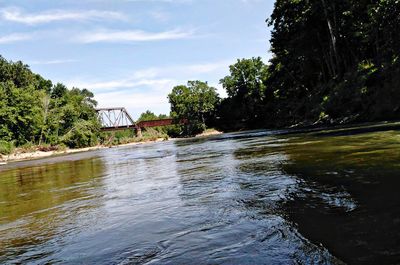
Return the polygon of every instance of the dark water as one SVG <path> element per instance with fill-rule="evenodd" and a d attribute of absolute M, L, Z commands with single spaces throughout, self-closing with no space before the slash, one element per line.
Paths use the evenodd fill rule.
<path fill-rule="evenodd" d="M 382 130 L 377 132 L 343 131 L 288 134 L 270 131 L 243 132 L 196 139 L 173 141 L 128 147 L 122 147 L 62 157 L 12 164 L 0 167 L 0 263 L 44 264 L 49 263 L 74 264 L 344 264 L 399 264 L 400 258 L 400 132 L 395 130 Z"/>

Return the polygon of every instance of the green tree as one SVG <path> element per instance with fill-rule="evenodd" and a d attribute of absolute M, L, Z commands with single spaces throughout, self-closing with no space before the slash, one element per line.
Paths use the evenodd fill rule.
<path fill-rule="evenodd" d="M 398 82 L 397 74 L 399 69 L 395 62 L 400 48 L 399 34 L 395 34 L 399 20 L 400 2 L 396 0 L 365 1 L 347 0 L 330 1 L 324 0 L 313 1 L 301 0 L 277 0 L 271 17 L 267 22 L 273 27 L 271 37 L 271 49 L 273 56 L 270 62 L 269 75 L 266 85 L 273 90 L 272 94 L 266 96 L 266 104 L 274 106 L 278 125 L 303 124 L 316 122 L 335 123 L 381 119 L 394 119 L 400 117 Z"/>
<path fill-rule="evenodd" d="M 140 116 L 137 122 L 149 120 L 156 120 L 160 118 L 155 114 L 149 110 L 148 110 L 144 112 L 140 115 Z"/>
<path fill-rule="evenodd" d="M 44 143 L 53 145 L 64 143 L 71 147 L 80 147 L 95 144 L 99 133 L 99 122 L 94 108 L 97 103 L 93 98 L 95 95 L 86 89 L 82 89 L 74 88 L 70 90 L 63 85 L 59 83 L 53 86 L 52 82 L 31 71 L 28 66 L 20 62 L 9 62 L 0 56 L 0 139 L 2 146 L 23 145 L 27 143 L 36 144 L 40 144 Z M 10 148 L 3 148 L 3 150 L 10 150 Z"/>
<path fill-rule="evenodd" d="M 69 146 L 70 141 L 64 141 L 64 135 L 70 133 L 72 129 L 79 128 L 79 133 L 86 129 L 94 131 L 82 133 L 77 135 L 93 134 L 98 135 L 100 126 L 95 109 L 94 108 L 97 103 L 93 98 L 94 94 L 85 89 L 72 88 L 74 89 L 62 91 L 62 96 L 51 99 L 50 104 L 50 109 L 47 120 L 47 128 L 46 141 L 52 144 L 56 144 L 62 142 Z M 82 140 L 83 143 L 89 143 L 89 141 Z M 90 141 L 90 143 L 94 143 L 94 141 Z M 86 121 L 89 123 L 82 123 Z M 75 143 L 74 146 L 69 147 L 76 147 Z M 82 124 L 86 125 L 82 126 Z"/>
<path fill-rule="evenodd" d="M 175 86 L 172 91 L 168 96 L 169 101 L 171 105 L 171 117 L 177 120 L 187 119 L 188 123 L 181 126 L 182 132 L 185 135 L 193 135 L 202 131 L 206 128 L 206 124 L 208 120 L 215 116 L 216 107 L 220 100 L 215 88 L 209 86 L 206 82 L 196 81 L 188 81 L 187 86 L 183 85 Z"/>
<path fill-rule="evenodd" d="M 262 61 L 261 57 L 256 58 L 236 60 L 238 61 L 229 67 L 230 71 L 230 74 L 219 81 L 227 92 L 228 98 L 224 100 L 220 108 L 221 122 L 228 125 L 233 124 L 239 125 L 243 123 L 244 126 L 250 127 L 260 125 L 258 122 L 263 115 L 262 110 L 266 87 L 265 83 L 268 76 L 268 67 Z"/>

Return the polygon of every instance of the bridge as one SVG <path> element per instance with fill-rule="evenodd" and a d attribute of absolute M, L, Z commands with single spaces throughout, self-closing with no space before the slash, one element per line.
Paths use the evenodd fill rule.
<path fill-rule="evenodd" d="M 170 118 L 166 119 L 159 119 L 155 120 L 141 121 L 136 123 L 124 107 L 115 107 L 113 108 L 97 108 L 96 111 L 99 119 L 102 126 L 101 131 L 113 131 L 131 129 L 135 130 L 137 136 L 141 137 L 141 130 L 147 128 L 151 127 L 166 126 L 176 124 L 184 124 L 188 122 L 185 118 L 178 122 L 175 120 Z"/>

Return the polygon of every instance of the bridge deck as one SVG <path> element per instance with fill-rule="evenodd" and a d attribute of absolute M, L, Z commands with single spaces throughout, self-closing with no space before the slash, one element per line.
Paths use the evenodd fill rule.
<path fill-rule="evenodd" d="M 160 120 L 155 120 L 141 121 L 136 124 L 138 126 L 136 127 L 144 128 L 149 127 L 166 126 L 174 124 L 174 119 L 158 119 Z"/>
<path fill-rule="evenodd" d="M 111 131 L 120 130 L 133 129 L 137 131 L 137 132 L 144 128 L 152 127 L 165 126 L 176 124 L 186 124 L 188 119 L 182 119 L 178 121 L 170 118 L 153 120 L 143 121 L 136 123 L 135 122 L 124 107 L 114 107 L 112 108 L 97 108 L 98 117 L 102 125 L 101 131 Z"/>
<path fill-rule="evenodd" d="M 102 126 L 101 131 L 116 131 L 121 130 L 132 129 L 136 129 L 138 128 L 134 125 L 131 125 L 127 126 L 123 126 L 107 127 L 103 127 Z"/>
<path fill-rule="evenodd" d="M 160 119 L 158 120 L 141 121 L 133 125 L 127 125 L 111 127 L 102 127 L 101 130 L 104 131 L 127 130 L 125 129 L 142 129 L 151 127 L 166 126 L 176 124 L 183 124 L 187 123 L 187 119 L 182 119 L 181 121 L 177 122 L 173 119 Z"/>

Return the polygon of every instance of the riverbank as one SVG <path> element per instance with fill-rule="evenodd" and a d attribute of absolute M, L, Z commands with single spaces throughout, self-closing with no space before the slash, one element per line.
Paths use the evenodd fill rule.
<path fill-rule="evenodd" d="M 93 151 L 108 148 L 123 146 L 127 146 L 138 145 L 163 141 L 168 141 L 168 139 L 162 138 L 158 138 L 154 140 L 145 140 L 141 141 L 122 144 L 109 146 L 104 145 L 100 145 L 91 147 L 71 149 L 58 150 L 40 151 L 39 150 L 27 152 L 22 149 L 17 149 L 12 153 L 8 155 L 0 155 L 0 165 L 5 164 L 9 162 L 15 162 L 22 161 L 39 159 L 48 157 L 53 156 L 63 155 L 75 153 Z"/>
<path fill-rule="evenodd" d="M 207 129 L 202 133 L 198 134 L 194 137 L 200 137 L 209 136 L 216 135 L 224 133 L 215 129 Z"/>
<path fill-rule="evenodd" d="M 40 151 L 42 150 L 27 151 L 21 148 L 17 148 L 14 152 L 8 155 L 0 155 L 0 165 L 5 164 L 9 162 L 15 162 L 22 161 L 39 159 L 48 157 L 53 156 L 63 155 L 75 153 L 93 151 L 108 148 L 127 146 L 139 145 L 149 143 L 179 139 L 181 138 L 158 138 L 156 139 L 144 139 L 140 141 L 121 144 L 113 145 L 99 145 L 92 147 L 80 148 L 72 149 L 52 150 Z M 223 132 L 212 129 L 208 129 L 202 133 L 195 136 L 196 137 L 204 137 L 214 135 L 222 134 Z"/>

